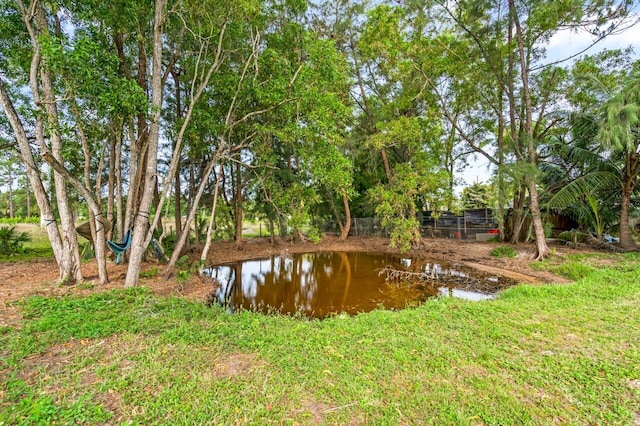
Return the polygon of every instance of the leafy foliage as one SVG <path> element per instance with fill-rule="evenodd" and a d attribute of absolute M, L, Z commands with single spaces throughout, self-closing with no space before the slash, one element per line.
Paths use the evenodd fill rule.
<path fill-rule="evenodd" d="M 516 250 L 512 247 L 508 246 L 500 246 L 491 250 L 490 255 L 494 257 L 501 258 L 514 258 L 518 255 L 517 254 Z"/>
<path fill-rule="evenodd" d="M 474 183 L 473 185 L 465 187 L 462 192 L 462 201 L 464 208 L 474 209 L 481 208 L 486 208 L 490 206 L 492 194 L 492 188 L 490 185 L 478 183 Z"/>
<path fill-rule="evenodd" d="M 16 230 L 15 226 L 0 226 L 0 255 L 4 255 L 7 256 L 20 253 L 23 248 L 23 244 L 31 239 L 27 232 L 20 232 Z"/>

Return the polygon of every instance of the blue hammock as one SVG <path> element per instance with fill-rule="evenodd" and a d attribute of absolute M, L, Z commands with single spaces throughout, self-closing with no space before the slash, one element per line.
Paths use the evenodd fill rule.
<path fill-rule="evenodd" d="M 116 254 L 116 264 L 120 264 L 122 255 L 130 246 L 132 241 L 132 237 L 131 230 L 127 230 L 125 234 L 124 239 L 122 243 L 118 243 L 107 240 L 107 244 L 113 253 Z"/>

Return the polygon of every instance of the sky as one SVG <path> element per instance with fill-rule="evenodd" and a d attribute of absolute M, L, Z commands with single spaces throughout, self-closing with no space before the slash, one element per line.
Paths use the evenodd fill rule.
<path fill-rule="evenodd" d="M 547 46 L 547 57 L 546 62 L 551 62 L 563 59 L 583 50 L 589 46 L 593 41 L 593 36 L 585 31 L 578 32 L 565 30 L 558 33 L 551 38 Z M 640 56 L 640 23 L 636 25 L 619 34 L 612 35 L 601 41 L 586 52 L 584 53 L 592 55 L 605 49 L 612 49 L 625 48 L 633 45 L 636 57 Z M 476 156 L 475 160 L 469 161 L 470 164 L 464 172 L 458 175 L 465 183 L 456 187 L 456 192 L 459 194 L 465 186 L 471 185 L 477 182 L 483 183 L 488 182 L 492 175 L 493 170 L 488 161 L 484 157 Z M 566 64 L 570 65 L 572 61 L 567 61 Z"/>

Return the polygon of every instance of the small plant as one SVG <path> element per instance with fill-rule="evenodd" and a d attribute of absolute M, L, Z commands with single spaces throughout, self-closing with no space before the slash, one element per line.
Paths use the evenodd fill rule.
<path fill-rule="evenodd" d="M 23 244 L 31 240 L 30 235 L 26 232 L 20 232 L 16 231 L 15 226 L 7 227 L 9 226 L 0 227 L 0 255 L 10 256 L 11 255 L 21 253 L 23 248 Z"/>
<path fill-rule="evenodd" d="M 518 255 L 515 249 L 511 247 L 507 246 L 501 246 L 494 248 L 490 253 L 491 256 L 499 258 L 514 258 Z"/>
<path fill-rule="evenodd" d="M 314 244 L 318 244 L 322 237 L 318 229 L 314 227 L 313 227 L 309 229 L 307 237 L 308 237 L 310 241 Z"/>
<path fill-rule="evenodd" d="M 141 271 L 140 273 L 140 277 L 143 278 L 153 278 L 157 276 L 158 272 L 158 268 L 154 267 L 150 269 L 145 271 Z"/>

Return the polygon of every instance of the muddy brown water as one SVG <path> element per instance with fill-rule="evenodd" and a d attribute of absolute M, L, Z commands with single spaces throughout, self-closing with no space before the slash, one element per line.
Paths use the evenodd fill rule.
<path fill-rule="evenodd" d="M 512 280 L 478 271 L 459 265 L 378 253 L 346 252 L 319 252 L 275 256 L 264 259 L 242 261 L 210 268 L 205 272 L 219 284 L 215 293 L 215 300 L 232 311 L 245 309 L 267 313 L 301 314 L 312 318 L 324 318 L 331 315 L 344 312 L 351 314 L 370 311 L 377 308 L 398 309 L 419 305 L 430 298 L 441 296 L 477 300 L 491 299 L 497 291 L 514 284 Z M 402 280 L 387 280 L 387 274 L 380 272 L 390 270 L 408 272 Z M 407 280 L 407 276 L 420 274 L 421 280 Z"/>

